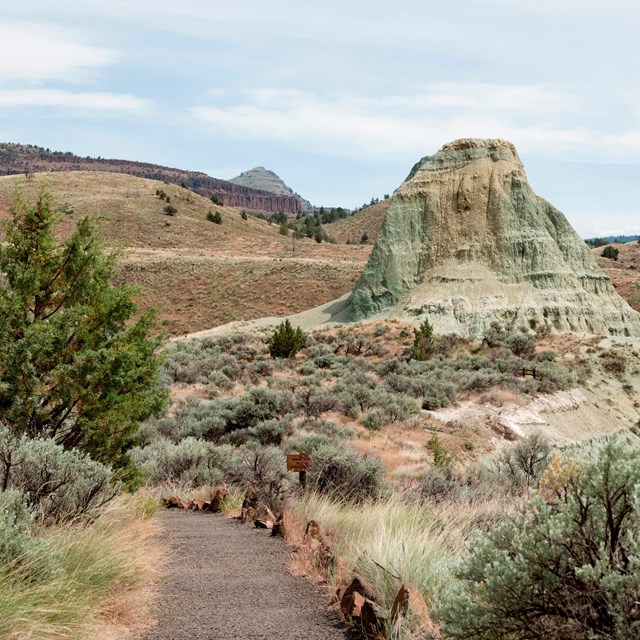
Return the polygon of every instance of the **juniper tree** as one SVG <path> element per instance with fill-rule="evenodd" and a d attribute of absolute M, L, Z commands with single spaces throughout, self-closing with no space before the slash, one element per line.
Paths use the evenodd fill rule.
<path fill-rule="evenodd" d="M 298 351 L 304 347 L 306 340 L 306 336 L 299 326 L 295 330 L 288 319 L 279 324 L 269 341 L 269 349 L 270 355 L 274 358 L 290 358 L 295 356 Z"/>
<path fill-rule="evenodd" d="M 430 356 L 433 343 L 433 327 L 426 318 L 418 329 L 414 329 L 414 341 L 410 353 L 410 358 L 413 359 L 422 361 L 427 360 Z"/>
<path fill-rule="evenodd" d="M 165 394 L 159 387 L 159 337 L 150 337 L 155 317 L 151 312 L 139 314 L 136 319 L 135 290 L 132 286 L 111 284 L 117 256 L 105 252 L 91 218 L 82 219 L 66 242 L 57 242 L 53 231 L 60 218 L 53 208 L 51 194 L 42 187 L 33 205 L 18 190 L 11 210 L 12 218 L 3 225 L 3 243 L 0 247 L 0 352 L 0 421 L 12 431 L 33 438 L 50 437 L 65 447 L 84 450 L 97 460 L 121 469 L 129 465 L 128 450 L 134 444 L 139 423 L 165 404 Z"/>

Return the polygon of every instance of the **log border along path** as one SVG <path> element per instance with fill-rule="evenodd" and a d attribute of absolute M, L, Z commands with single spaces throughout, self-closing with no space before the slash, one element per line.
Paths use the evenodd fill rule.
<path fill-rule="evenodd" d="M 268 531 L 247 527 L 234 520 L 219 515 L 177 510 L 162 510 L 158 515 L 171 556 L 160 584 L 156 610 L 157 624 L 143 638 L 149 640 L 343 640 L 348 637 L 339 615 L 329 609 L 329 595 L 305 578 L 292 575 L 287 568 L 289 553 L 286 543 L 280 538 L 270 536 Z"/>

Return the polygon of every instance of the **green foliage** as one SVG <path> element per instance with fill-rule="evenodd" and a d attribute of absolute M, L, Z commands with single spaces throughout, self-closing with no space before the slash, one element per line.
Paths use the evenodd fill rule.
<path fill-rule="evenodd" d="M 221 472 L 216 466 L 212 453 L 215 448 L 209 443 L 188 436 L 183 440 L 175 444 L 165 439 L 159 439 L 147 447 L 134 451 L 134 460 L 142 469 L 146 482 L 153 485 L 170 482 L 179 484 L 183 486 L 198 486 L 206 484 L 215 484 L 221 480 Z"/>
<path fill-rule="evenodd" d="M 132 322 L 136 307 L 132 299 L 136 289 L 111 284 L 117 257 L 105 253 L 89 218 L 82 219 L 69 239 L 60 245 L 55 241 L 54 228 L 60 217 L 53 212 L 50 193 L 42 188 L 34 205 L 27 202 L 19 192 L 12 207 L 12 218 L 3 226 L 5 243 L 0 247 L 0 270 L 4 275 L 0 293 L 0 419 L 14 433 L 34 438 L 49 437 L 66 448 L 78 448 L 100 461 L 122 468 L 128 465 L 127 451 L 134 443 L 139 423 L 165 405 L 166 393 L 159 389 L 159 358 L 155 353 L 161 338 L 149 338 L 155 322 L 153 314 L 147 313 Z"/>
<path fill-rule="evenodd" d="M 36 576 L 50 573 L 52 567 L 46 542 L 31 536 L 30 531 L 34 524 L 35 515 L 28 505 L 23 492 L 14 490 L 0 492 L 0 566 L 6 570 L 10 568 L 16 576 L 23 580 L 33 580 Z"/>
<path fill-rule="evenodd" d="M 521 439 L 513 446 L 504 448 L 496 457 L 495 464 L 498 472 L 503 478 L 508 489 L 513 493 L 519 493 L 524 489 L 528 489 L 537 486 L 542 475 L 551 460 L 551 447 L 547 440 L 538 432 Z"/>
<path fill-rule="evenodd" d="M 215 204 L 219 206 L 222 206 L 223 204 L 222 199 L 221 201 L 220 197 L 215 194 L 212 194 L 210 198 L 211 201 Z"/>
<path fill-rule="evenodd" d="M 434 432 L 428 444 L 428 447 L 432 452 L 434 460 L 434 466 L 438 468 L 449 467 L 452 461 L 452 457 L 451 454 L 441 442 L 437 434 Z"/>
<path fill-rule="evenodd" d="M 601 254 L 603 257 L 617 261 L 619 254 L 619 249 L 611 245 L 607 245 L 603 250 Z"/>
<path fill-rule="evenodd" d="M 287 224 L 286 223 L 282 223 L 279 228 L 279 234 L 284 236 L 288 236 L 289 234 L 289 228 Z"/>
<path fill-rule="evenodd" d="M 168 205 L 163 208 L 164 213 L 167 215 L 174 216 L 177 212 L 177 208 L 172 205 Z"/>
<path fill-rule="evenodd" d="M 216 224 L 222 224 L 222 218 L 220 212 L 216 211 L 217 212 L 208 211 L 207 216 L 207 220 Z"/>
<path fill-rule="evenodd" d="M 248 215 L 247 215 L 246 211 L 242 210 L 240 215 L 243 220 L 247 220 L 248 219 Z"/>
<path fill-rule="evenodd" d="M 12 436 L 6 428 L 0 428 L 0 491 L 15 489 L 24 493 L 26 502 L 37 515 L 39 520 L 47 524 L 71 520 L 83 516 L 92 516 L 117 494 L 118 486 L 112 483 L 113 473 L 111 469 L 76 450 L 67 450 L 50 439 L 31 439 L 25 436 Z"/>
<path fill-rule="evenodd" d="M 540 492 L 530 500 L 524 513 L 511 516 L 476 540 L 468 557 L 457 570 L 458 583 L 440 605 L 438 615 L 444 622 L 444 632 L 454 638 L 492 639 L 501 638 L 518 639 L 541 638 L 556 640 L 611 638 L 636 638 L 640 629 L 640 610 L 637 604 L 637 592 L 640 581 L 640 551 L 637 533 L 640 525 L 640 451 L 637 444 L 626 443 L 619 437 L 605 442 L 592 458 L 577 461 L 570 457 L 554 459 L 542 479 Z"/>
<path fill-rule="evenodd" d="M 381 412 L 377 410 L 373 410 L 364 415 L 361 421 L 363 425 L 368 429 L 374 431 L 380 430 L 384 426 L 385 422 L 384 417 Z"/>
<path fill-rule="evenodd" d="M 434 340 L 433 335 L 433 327 L 426 318 L 418 329 L 414 329 L 414 341 L 410 353 L 410 358 L 416 360 L 423 361 L 429 359 Z"/>
<path fill-rule="evenodd" d="M 360 244 L 367 244 L 369 240 L 368 234 L 366 232 L 364 233 L 363 233 L 360 240 Z"/>
<path fill-rule="evenodd" d="M 292 358 L 303 348 L 306 342 L 306 336 L 299 326 L 295 330 L 288 319 L 280 324 L 275 330 L 269 341 L 269 353 L 274 358 Z"/>
<path fill-rule="evenodd" d="M 329 495 L 337 499 L 342 499 L 357 502 L 376 498 L 380 496 L 384 487 L 384 470 L 380 461 L 374 458 L 367 458 L 332 444 L 325 446 L 320 446 L 314 452 L 308 474 L 308 486 L 318 492 Z"/>

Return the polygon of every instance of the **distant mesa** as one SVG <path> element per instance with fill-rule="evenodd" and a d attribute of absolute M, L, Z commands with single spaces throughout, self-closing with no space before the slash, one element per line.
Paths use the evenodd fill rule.
<path fill-rule="evenodd" d="M 532 191 L 514 145 L 504 140 L 461 139 L 443 146 L 435 155 L 420 159 L 393 197 L 368 262 L 348 301 L 347 315 L 350 320 L 362 320 L 381 313 L 418 320 L 428 318 L 437 331 L 480 337 L 494 320 L 513 328 L 623 335 L 640 335 L 640 316 L 615 291 L 609 278 L 601 271 L 589 249 L 573 229 L 563 214 Z"/>
<path fill-rule="evenodd" d="M 295 214 L 304 211 L 308 203 L 292 192 L 278 193 L 214 178 L 202 172 L 185 170 L 149 163 L 115 159 L 81 157 L 69 152 L 54 151 L 33 145 L 25 145 L 13 143 L 0 143 L 0 175 L 11 175 L 52 171 L 99 171 L 126 174 L 148 179 L 165 181 L 184 186 L 206 197 L 214 196 L 217 201 L 227 206 L 269 213 L 279 211 Z"/>
<path fill-rule="evenodd" d="M 301 210 L 305 212 L 312 212 L 314 208 L 309 202 L 293 191 L 276 173 L 261 166 L 259 166 L 242 173 L 238 176 L 229 180 L 231 183 L 271 193 L 280 196 L 291 196 L 299 200 L 301 204 Z"/>

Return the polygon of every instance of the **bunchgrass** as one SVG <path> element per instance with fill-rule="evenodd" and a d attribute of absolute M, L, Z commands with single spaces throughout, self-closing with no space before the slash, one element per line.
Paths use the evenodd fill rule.
<path fill-rule="evenodd" d="M 35 563 L 46 562 L 47 570 L 40 573 L 38 566 L 25 567 L 25 562 L 0 568 L 0 637 L 12 639 L 24 638 L 53 640 L 107 637 L 109 630 L 145 626 L 140 616 L 149 595 L 149 585 L 160 564 L 158 550 L 151 540 L 155 532 L 155 525 L 147 518 L 153 510 L 153 503 L 144 497 L 127 496 L 118 499 L 93 523 L 50 527 L 34 534 L 46 541 L 48 557 L 36 556 L 30 562 Z"/>
<path fill-rule="evenodd" d="M 310 493 L 289 504 L 289 515 L 299 528 L 312 519 L 319 521 L 324 532 L 330 537 L 334 556 L 344 555 L 356 572 L 366 578 L 373 586 L 381 604 L 390 607 L 402 582 L 409 581 L 414 583 L 429 602 L 433 601 L 442 585 L 447 584 L 452 566 L 465 552 L 467 542 L 475 532 L 486 527 L 503 513 L 504 505 L 497 501 L 473 505 L 458 503 L 448 503 L 441 506 L 431 506 L 408 500 L 399 495 L 393 495 L 385 500 L 357 505 L 347 502 L 337 502 L 325 497 Z"/>

